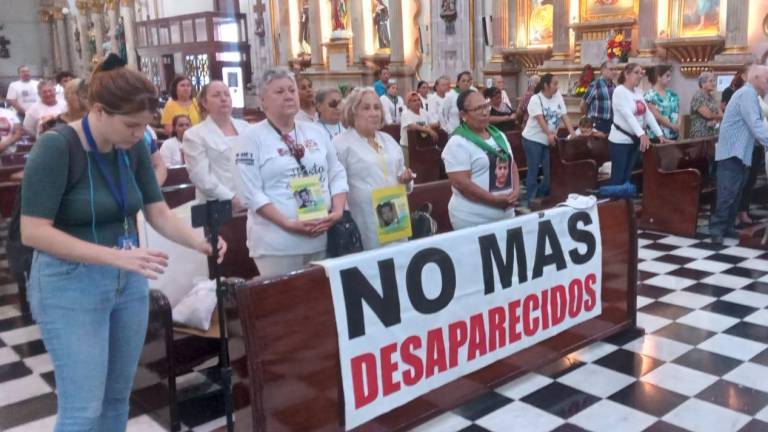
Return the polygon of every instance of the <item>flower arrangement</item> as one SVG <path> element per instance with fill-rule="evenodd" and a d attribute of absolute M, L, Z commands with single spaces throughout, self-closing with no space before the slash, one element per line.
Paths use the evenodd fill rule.
<path fill-rule="evenodd" d="M 594 80 L 594 70 L 591 65 L 586 64 L 583 69 L 578 83 L 574 90 L 574 96 L 583 96 L 586 92 L 590 83 Z"/>
<path fill-rule="evenodd" d="M 631 42 L 625 39 L 623 33 L 617 33 L 613 38 L 609 40 L 606 46 L 607 53 L 607 57 L 609 60 L 618 59 L 619 62 L 627 62 L 631 48 Z"/>

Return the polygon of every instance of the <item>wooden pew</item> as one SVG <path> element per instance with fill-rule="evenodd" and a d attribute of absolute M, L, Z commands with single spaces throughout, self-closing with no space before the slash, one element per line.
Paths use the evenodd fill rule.
<path fill-rule="evenodd" d="M 415 185 L 412 192 L 408 196 L 409 206 L 411 211 L 419 209 L 427 203 L 431 204 L 432 208 L 431 215 L 438 225 L 438 233 L 448 232 L 452 230 L 448 213 L 448 203 L 452 194 L 452 188 L 449 180 L 443 180 L 439 181 Z"/>
<path fill-rule="evenodd" d="M 433 182 L 446 178 L 444 167 L 441 156 L 442 152 L 448 140 L 448 135 L 441 129 L 438 133 L 438 140 L 436 141 L 429 136 L 422 136 L 420 132 L 414 131 L 407 131 L 408 135 L 408 154 L 409 166 L 417 175 L 414 182 L 418 184 Z"/>
<path fill-rule="evenodd" d="M 15 152 L 18 153 L 26 153 L 30 152 L 34 143 L 35 142 L 30 142 L 32 143 L 17 143 Z"/>
<path fill-rule="evenodd" d="M 174 186 L 191 183 L 188 172 L 185 165 L 179 165 L 177 166 L 171 166 L 167 168 L 167 177 L 165 183 L 161 186 L 165 187 Z"/>
<path fill-rule="evenodd" d="M 522 143 L 522 131 L 518 130 L 504 133 L 510 145 L 513 157 L 518 167 L 519 174 L 522 180 L 524 177 L 523 173 L 527 172 L 527 161 L 524 149 Z"/>
<path fill-rule="evenodd" d="M 236 286 L 237 301 L 247 353 L 247 378 L 238 375 L 238 384 L 247 385 L 250 397 L 250 412 L 237 411 L 236 428 L 245 431 L 344 431 L 341 416 L 343 412 L 336 327 L 330 289 L 322 268 L 314 266 L 288 275 L 275 278 L 259 278 Z M 637 275 L 637 232 L 631 203 L 627 201 L 610 201 L 599 204 L 602 237 L 603 259 L 602 314 L 549 339 L 436 389 L 359 427 L 355 431 L 387 431 L 408 429 L 484 393 L 526 372 L 540 367 L 598 340 L 635 326 L 635 307 Z"/>
<path fill-rule="evenodd" d="M 16 165 L 0 166 L 0 182 L 5 182 L 10 180 L 13 175 L 20 172 L 24 170 L 24 164 L 19 164 L 21 165 Z"/>
<path fill-rule="evenodd" d="M 0 215 L 4 218 L 8 218 L 11 216 L 17 195 L 21 184 L 17 181 L 7 181 L 5 182 L 0 182 Z"/>
<path fill-rule="evenodd" d="M 166 202 L 170 208 L 174 208 L 186 203 L 195 199 L 195 187 L 191 184 L 180 184 L 182 185 L 170 186 L 165 186 L 161 188 L 162 193 Z"/>
<path fill-rule="evenodd" d="M 380 130 L 383 132 L 387 133 L 394 138 L 394 140 L 398 143 L 400 143 L 401 133 L 401 128 L 400 124 L 391 124 L 387 125 L 384 125 Z"/>
<path fill-rule="evenodd" d="M 580 137 L 569 140 L 558 138 L 555 145 L 550 147 L 550 195 L 541 201 L 541 208 L 551 207 L 565 200 L 570 193 L 586 194 L 607 182 L 610 177 L 599 174 L 599 167 L 605 162 L 609 160 L 609 144 L 607 139 Z"/>
<path fill-rule="evenodd" d="M 694 138 L 667 144 L 654 144 L 644 155 L 642 210 L 639 224 L 641 228 L 690 237 L 695 237 L 699 212 L 702 195 L 712 195 L 714 190 L 709 173 L 709 164 L 713 156 L 714 142 L 712 138 Z"/>
<path fill-rule="evenodd" d="M 20 152 L 16 151 L 18 152 L 0 155 L 0 165 L 4 166 L 23 165 L 25 164 L 28 156 L 30 152 Z"/>

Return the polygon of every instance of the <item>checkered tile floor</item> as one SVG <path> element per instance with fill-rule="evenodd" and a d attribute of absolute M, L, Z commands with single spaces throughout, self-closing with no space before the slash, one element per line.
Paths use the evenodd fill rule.
<path fill-rule="evenodd" d="M 768 252 L 737 247 L 731 238 L 721 247 L 699 240 L 645 232 L 640 234 L 638 321 L 647 333 L 628 332 L 588 346 L 535 373 L 527 374 L 413 430 L 418 431 L 452 432 L 457 431 L 693 431 L 697 432 L 768 431 Z M 0 276 L 0 316 L 0 430 L 21 431 L 50 431 L 55 418 L 55 400 L 52 368 L 36 327 L 28 318 L 21 316 L 15 303 L 15 285 Z M 186 430 L 214 430 L 224 425 L 216 401 L 181 408 Z M 151 417 L 133 406 L 128 431 L 166 430 Z M 185 379 L 199 384 L 200 373 Z"/>

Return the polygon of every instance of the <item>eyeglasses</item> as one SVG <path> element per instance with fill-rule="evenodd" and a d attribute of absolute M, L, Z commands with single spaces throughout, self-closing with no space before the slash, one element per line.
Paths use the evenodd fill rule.
<path fill-rule="evenodd" d="M 483 104 L 472 108 L 467 108 L 466 107 L 465 112 L 471 112 L 488 111 L 490 110 L 492 105 L 491 102 L 487 102 Z"/>
<path fill-rule="evenodd" d="M 328 102 L 328 106 L 331 108 L 336 108 L 340 105 L 341 101 L 336 99 L 335 99 Z"/>

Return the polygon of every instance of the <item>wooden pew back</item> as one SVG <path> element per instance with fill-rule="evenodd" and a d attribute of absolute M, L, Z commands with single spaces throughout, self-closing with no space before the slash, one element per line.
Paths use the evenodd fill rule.
<path fill-rule="evenodd" d="M 251 418 L 238 418 L 238 424 L 253 422 L 249 430 L 288 430 L 293 431 L 316 430 L 342 431 L 342 400 L 336 327 L 329 284 L 321 267 L 311 267 L 292 274 L 271 279 L 259 278 L 235 287 L 245 343 L 251 410 Z M 603 254 L 602 314 L 567 331 L 436 389 L 361 426 L 355 430 L 366 431 L 399 430 L 413 427 L 440 413 L 487 392 L 492 388 L 525 372 L 544 365 L 588 344 L 634 326 L 637 273 L 637 233 L 631 204 L 626 201 L 603 202 L 599 208 Z"/>
<path fill-rule="evenodd" d="M 180 184 L 182 185 L 170 186 L 166 186 L 161 188 L 164 199 L 170 208 L 174 208 L 186 203 L 195 199 L 195 187 L 191 184 Z"/>
<path fill-rule="evenodd" d="M 408 135 L 408 163 L 410 167 L 417 175 L 414 182 L 418 184 L 433 182 L 446 178 L 444 167 L 441 156 L 442 152 L 448 140 L 448 136 L 444 131 L 440 130 L 438 134 L 438 140 L 436 141 L 429 136 L 422 136 L 420 132 L 414 131 L 407 131 Z"/>
<path fill-rule="evenodd" d="M 162 186 L 166 187 L 187 184 L 191 183 L 188 172 L 185 165 L 179 165 L 177 166 L 172 166 L 167 168 L 167 177 L 165 182 Z"/>
<path fill-rule="evenodd" d="M 522 173 L 522 172 L 527 170 L 527 158 L 526 158 L 522 143 L 522 131 L 518 130 L 513 131 L 505 133 L 508 141 L 510 145 L 513 157 L 518 167 L 518 171 Z"/>
<path fill-rule="evenodd" d="M 431 215 L 437 223 L 439 233 L 451 231 L 452 229 L 448 213 L 448 203 L 451 197 L 452 193 L 451 185 L 449 180 L 443 180 L 435 182 L 415 185 L 413 191 L 408 195 L 409 205 L 411 211 L 417 210 L 421 208 L 427 203 L 431 204 L 432 208 Z"/>
<path fill-rule="evenodd" d="M 381 131 L 389 134 L 399 145 L 401 136 L 401 128 L 400 124 L 390 124 L 382 126 Z"/>

